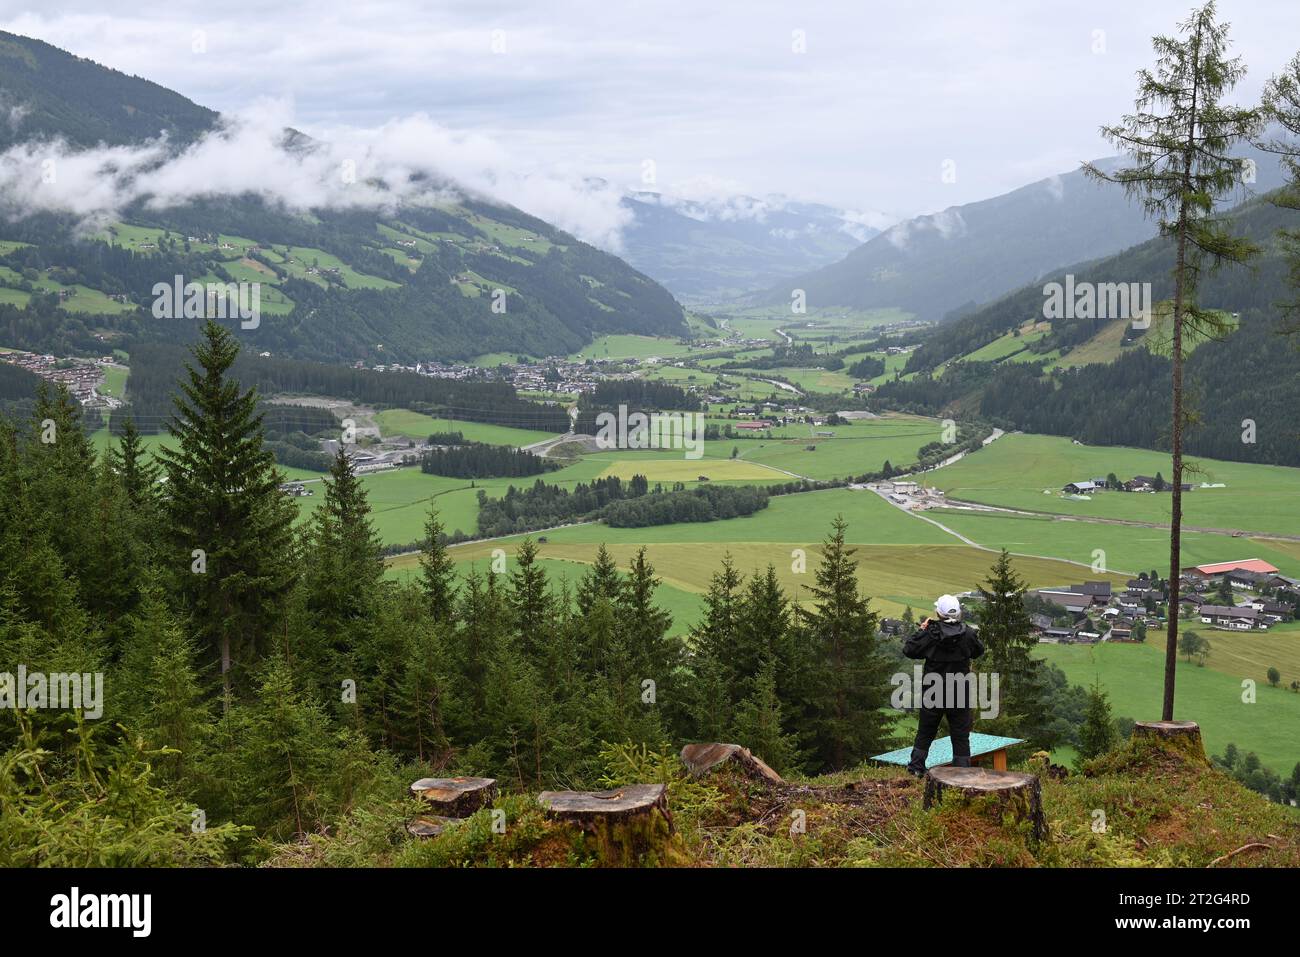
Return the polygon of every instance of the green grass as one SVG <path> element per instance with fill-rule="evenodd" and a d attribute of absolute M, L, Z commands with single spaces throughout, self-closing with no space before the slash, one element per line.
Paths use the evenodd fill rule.
<path fill-rule="evenodd" d="M 953 497 L 993 505 L 1081 517 L 1094 516 L 1168 524 L 1171 496 L 1167 493 L 1102 492 L 1085 501 L 1061 497 L 1060 489 L 1069 482 L 1114 474 L 1125 480 L 1137 474 L 1170 476 L 1172 471 L 1169 454 L 1122 447 L 1075 446 L 1069 439 L 1049 436 L 1011 434 L 933 475 L 935 484 Z M 1184 525 L 1218 529 L 1242 529 L 1254 532 L 1300 535 L 1300 510 L 1294 506 L 1300 493 L 1300 468 L 1190 458 L 1202 471 L 1185 479 L 1190 482 L 1224 483 L 1224 488 L 1197 488 L 1183 496 Z M 1226 555 L 1225 560 L 1250 555 Z"/>
<path fill-rule="evenodd" d="M 1207 667 L 1231 675 L 1236 678 L 1252 678 L 1261 686 L 1267 682 L 1267 672 L 1270 667 L 1276 667 L 1281 675 L 1280 687 L 1287 688 L 1294 680 L 1300 680 L 1300 620 L 1271 626 L 1266 632 L 1237 633 L 1214 630 L 1203 625 L 1191 624 L 1192 628 L 1211 642 L 1211 653 L 1207 661 Z"/>
<path fill-rule="evenodd" d="M 435 432 L 461 432 L 467 440 L 492 444 L 521 446 L 543 441 L 558 433 L 520 429 L 484 423 L 435 417 L 401 409 L 379 411 L 374 417 L 385 439 L 398 435 L 403 435 L 421 442 Z"/>
<path fill-rule="evenodd" d="M 127 368 L 110 366 L 103 367 L 104 379 L 100 386 L 98 391 L 102 394 L 121 399 L 125 393 L 129 372 Z"/>
<path fill-rule="evenodd" d="M 1175 720 L 1196 720 L 1201 726 L 1207 753 L 1221 753 L 1230 741 L 1242 749 L 1256 752 L 1264 764 L 1285 776 L 1300 759 L 1300 696 L 1287 690 L 1269 688 L 1254 674 L 1235 676 L 1179 659 L 1176 675 Z M 1145 645 L 1107 643 L 1093 646 L 1037 645 L 1036 655 L 1061 667 L 1072 684 L 1090 685 L 1096 677 L 1109 694 L 1113 714 L 1147 721 L 1158 716 L 1161 709 L 1164 661 L 1162 636 L 1152 636 Z M 1241 677 L 1255 677 L 1259 685 L 1255 704 L 1242 702 Z M 1208 635 L 1213 646 L 1218 633 Z"/>
<path fill-rule="evenodd" d="M 692 351 L 692 347 L 673 339 L 624 334 L 614 334 L 600 337 L 569 358 L 645 359 L 651 357 L 675 357 L 687 355 Z"/>
<path fill-rule="evenodd" d="M 963 361 L 973 361 L 992 362 L 1009 358 L 1023 351 L 1031 343 L 1042 339 L 1050 330 L 1046 327 L 1040 328 L 1019 330 L 1020 334 L 1007 333 L 982 347 L 962 357 Z"/>
<path fill-rule="evenodd" d="M 839 478 L 880 470 L 886 460 L 898 468 L 916 462 L 919 447 L 942 438 L 940 420 L 908 415 L 893 415 L 876 419 L 854 421 L 849 424 L 811 428 L 805 425 L 779 427 L 773 430 L 778 440 L 753 439 L 735 440 L 741 458 L 817 479 Z M 834 437 L 814 437 L 814 431 L 834 432 Z"/>
<path fill-rule="evenodd" d="M 1169 532 L 1161 529 L 1077 521 L 1065 521 L 1048 516 L 1032 517 L 942 509 L 927 511 L 930 517 L 980 544 L 1017 553 L 1045 555 L 1092 565 L 1095 550 L 1103 550 L 1105 567 L 1135 572 L 1161 568 L 1167 574 L 1169 555 Z M 1197 532 L 1183 531 L 1180 550 L 1183 566 L 1237 558 L 1260 558 L 1271 562 L 1286 574 L 1300 574 L 1300 561 L 1266 541 Z"/>

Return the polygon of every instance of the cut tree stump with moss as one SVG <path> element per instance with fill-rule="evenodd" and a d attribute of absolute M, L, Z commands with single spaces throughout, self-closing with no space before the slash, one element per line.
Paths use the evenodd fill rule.
<path fill-rule="evenodd" d="M 483 807 L 490 805 L 497 795 L 496 779 L 473 777 L 456 777 L 452 778 L 423 778 L 409 786 L 412 793 L 426 802 L 441 816 L 460 818 L 467 817 Z"/>
<path fill-rule="evenodd" d="M 963 800 L 975 798 L 993 798 L 999 811 L 999 816 L 1010 810 L 1017 821 L 1029 821 L 1034 841 L 1042 841 L 1047 835 L 1047 826 L 1042 801 L 1040 779 L 1034 775 L 1019 772 L 999 771 L 976 767 L 958 767 L 945 765 L 931 768 L 926 772 L 923 808 L 928 809 L 933 805 L 943 802 L 945 793 L 950 791 L 960 795 Z"/>
<path fill-rule="evenodd" d="M 1203 764 L 1208 764 L 1198 723 L 1191 721 L 1162 721 L 1140 721 L 1135 723 L 1130 737 L 1133 742 L 1150 742 L 1167 749 L 1176 751 Z"/>
<path fill-rule="evenodd" d="M 701 743 L 688 745 L 682 748 L 680 756 L 692 776 L 698 777 L 729 762 L 740 768 L 747 776 L 772 784 L 784 784 L 782 777 L 748 749 L 737 744 L 717 743 Z"/>
<path fill-rule="evenodd" d="M 594 840 L 599 857 L 606 864 L 617 866 L 632 866 L 648 860 L 662 862 L 671 856 L 674 824 L 667 802 L 667 790 L 664 784 L 635 784 L 598 792 L 566 791 L 545 791 L 536 798 L 551 819 L 578 826 Z"/>

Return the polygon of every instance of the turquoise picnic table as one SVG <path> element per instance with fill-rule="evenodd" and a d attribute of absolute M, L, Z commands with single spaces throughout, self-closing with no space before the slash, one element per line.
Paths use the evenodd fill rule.
<path fill-rule="evenodd" d="M 977 763 L 975 758 L 986 757 L 991 761 L 994 770 L 1005 771 L 1007 767 L 1006 748 L 1021 743 L 1023 739 L 971 732 L 970 737 L 970 745 L 972 764 Z M 951 736 L 934 739 L 928 754 L 926 764 L 927 769 L 937 766 L 950 764 L 953 759 Z M 910 762 L 912 748 L 910 746 L 882 754 L 872 756 L 872 760 L 905 766 Z"/>

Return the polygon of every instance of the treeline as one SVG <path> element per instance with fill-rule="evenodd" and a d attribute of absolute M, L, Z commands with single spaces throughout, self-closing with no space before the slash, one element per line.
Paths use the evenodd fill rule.
<path fill-rule="evenodd" d="M 820 368 L 832 371 L 843 369 L 845 364 L 842 354 L 828 353 L 816 353 L 811 343 L 804 342 L 795 344 L 783 344 L 775 346 L 772 355 L 745 360 L 729 362 L 720 367 L 727 370 L 740 369 L 768 370 L 785 367 L 808 368 Z"/>
<path fill-rule="evenodd" d="M 512 447 L 483 444 L 427 449 L 420 454 L 421 471 L 428 474 L 462 478 L 519 477 L 537 475 L 560 468 L 560 464 L 524 450 Z"/>
<path fill-rule="evenodd" d="M 747 486 L 698 486 L 690 491 L 680 482 L 667 489 L 658 483 L 652 489 L 644 475 L 635 475 L 626 483 L 616 476 L 577 484 L 572 490 L 538 480 L 528 488 L 509 487 L 501 498 L 491 498 L 481 489 L 478 494 L 478 532 L 481 537 L 495 537 L 521 533 L 581 521 L 603 520 L 613 526 L 636 527 L 692 521 L 708 521 L 751 514 L 767 506 L 768 490 Z"/>
<path fill-rule="evenodd" d="M 700 409 L 700 401 L 683 388 L 667 383 L 643 379 L 607 380 L 599 382 L 593 390 L 579 397 L 577 418 L 573 428 L 576 433 L 596 435 L 600 428 L 597 418 L 601 413 L 610 413 L 617 418 L 620 406 L 626 407 L 629 415 L 634 412 L 671 411 L 696 411 Z"/>
<path fill-rule="evenodd" d="M 886 364 L 884 360 L 875 356 L 867 355 L 852 364 L 847 371 L 849 375 L 858 379 L 870 379 L 883 374 L 886 370 Z"/>
<path fill-rule="evenodd" d="M 678 488 L 666 492 L 658 491 L 636 498 L 626 499 L 609 504 L 599 513 L 602 520 L 612 527 L 641 527 L 690 522 L 706 522 L 750 515 L 768 506 L 768 495 L 764 489 L 751 486 L 725 486 L 701 485 L 692 489 Z"/>
<path fill-rule="evenodd" d="M 299 360 L 244 354 L 237 358 L 231 372 L 245 387 L 255 387 L 263 395 L 286 393 L 328 396 L 372 406 L 404 408 L 460 419 L 553 432 L 567 432 L 568 418 L 564 408 L 522 400 L 508 382 L 439 379 L 408 372 L 391 373 Z M 164 429 L 172 411 L 171 395 L 184 364 L 185 350 L 177 345 L 151 343 L 137 345 L 131 352 L 131 374 L 128 384 L 128 407 L 115 411 L 114 419 L 131 416 L 142 431 L 153 432 Z M 319 412 L 286 405 L 285 421 L 296 416 L 308 424 L 319 421 Z"/>

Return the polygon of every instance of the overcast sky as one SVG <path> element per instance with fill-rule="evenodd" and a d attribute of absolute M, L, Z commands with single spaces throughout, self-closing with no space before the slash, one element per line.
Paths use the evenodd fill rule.
<path fill-rule="evenodd" d="M 0 0 L 0 28 L 35 37 L 121 70 L 149 78 L 219 111 L 237 113 L 271 97 L 298 128 L 319 137 L 424 116 L 438 127 L 471 134 L 516 174 L 567 178 L 600 177 L 621 188 L 651 187 L 679 195 L 784 194 L 894 219 L 998 194 L 1110 152 L 1096 131 L 1132 108 L 1136 69 L 1151 62 L 1150 37 L 1172 30 L 1192 6 L 1188 0 L 971 3 L 967 0 L 768 3 L 761 0 L 663 0 L 623 3 L 613 0 L 313 1 L 181 0 L 145 5 L 136 0 Z M 1223 0 L 1219 7 L 1251 72 L 1237 99 L 1254 100 L 1262 82 L 1300 49 L 1300 4 L 1294 0 Z M 954 163 L 955 182 L 944 182 L 944 161 Z"/>

